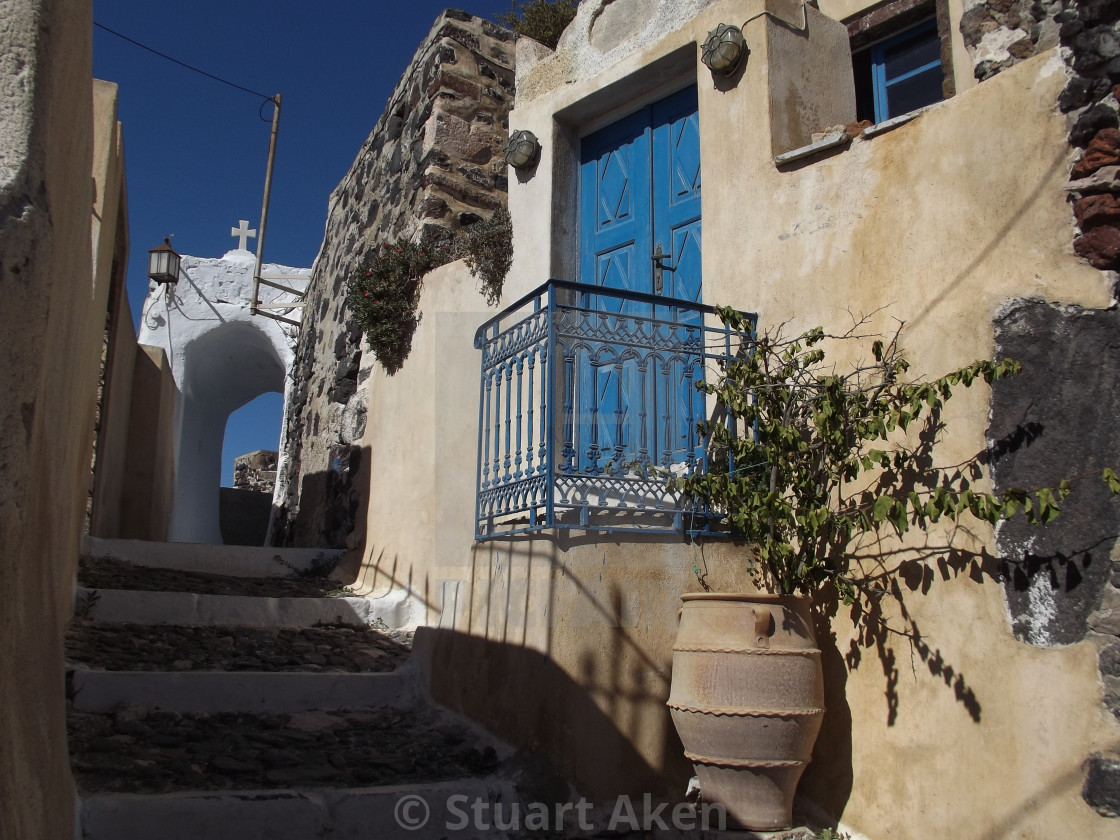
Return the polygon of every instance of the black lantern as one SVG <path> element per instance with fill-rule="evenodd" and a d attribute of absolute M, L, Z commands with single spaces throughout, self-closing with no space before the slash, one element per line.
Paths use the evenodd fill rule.
<path fill-rule="evenodd" d="M 736 68 L 742 59 L 748 52 L 741 29 L 735 26 L 721 23 L 714 30 L 710 32 L 702 50 L 701 61 L 714 72 L 724 74 L 730 74 Z"/>
<path fill-rule="evenodd" d="M 173 284 L 177 283 L 180 264 L 180 255 L 174 251 L 170 244 L 169 237 L 166 237 L 163 244 L 149 251 L 148 277 L 159 284 Z"/>
<path fill-rule="evenodd" d="M 538 161 L 541 146 L 536 137 L 530 130 L 519 130 L 512 133 L 504 149 L 504 157 L 507 163 L 516 169 L 528 169 Z"/>

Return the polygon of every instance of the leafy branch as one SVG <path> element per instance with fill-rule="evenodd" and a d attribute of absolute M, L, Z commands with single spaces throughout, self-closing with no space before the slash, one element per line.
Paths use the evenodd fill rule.
<path fill-rule="evenodd" d="M 730 361 L 721 361 L 717 378 L 696 384 L 702 392 L 715 397 L 726 413 L 726 420 L 701 422 L 698 429 L 709 439 L 709 470 L 686 476 L 665 475 L 669 487 L 725 516 L 734 531 L 757 549 L 762 583 L 784 594 L 810 593 L 831 582 L 846 604 L 866 601 L 878 592 L 859 577 L 846 550 L 855 536 L 889 527 L 901 537 L 912 527 L 924 529 L 944 518 L 956 521 L 966 515 L 992 524 L 1018 514 L 1034 525 L 1053 521 L 1077 482 L 1099 475 L 1114 495 L 1120 492 L 1120 482 L 1114 469 L 1102 469 L 1031 490 L 1014 488 L 998 494 L 974 490 L 964 472 L 933 469 L 929 451 L 942 428 L 941 411 L 955 390 L 981 382 L 989 384 L 1022 370 L 1015 360 L 979 360 L 932 380 L 907 380 L 909 365 L 898 343 L 902 323 L 888 339 L 860 334 L 862 319 L 841 335 L 828 335 L 819 327 L 787 340 L 779 328 L 768 335 L 755 335 L 749 319 L 731 308 L 719 308 L 720 318 L 740 335 L 746 350 Z M 843 374 L 826 362 L 826 345 L 854 341 L 861 349 L 870 340 L 870 357 L 857 360 Z"/>

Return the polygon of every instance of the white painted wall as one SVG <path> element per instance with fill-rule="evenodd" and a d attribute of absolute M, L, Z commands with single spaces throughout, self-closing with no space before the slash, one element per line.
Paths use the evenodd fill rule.
<path fill-rule="evenodd" d="M 164 348 L 170 360 L 179 398 L 176 416 L 176 485 L 169 532 L 169 541 L 221 544 L 218 507 L 222 445 L 228 415 L 263 393 L 284 392 L 286 401 L 297 328 L 275 320 L 250 314 L 255 255 L 247 250 L 232 250 L 219 259 L 183 256 L 178 284 L 166 289 L 153 283 L 142 310 L 139 342 Z M 303 289 L 311 270 L 265 264 L 261 273 L 289 275 L 293 287 Z M 282 302 L 295 296 L 261 285 L 261 302 Z M 292 320 L 300 320 L 300 309 L 277 311 Z"/>

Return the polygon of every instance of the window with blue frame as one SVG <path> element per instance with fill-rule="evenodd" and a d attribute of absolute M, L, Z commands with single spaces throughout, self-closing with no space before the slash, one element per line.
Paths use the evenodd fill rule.
<path fill-rule="evenodd" d="M 941 44 L 935 19 L 929 19 L 853 54 L 857 99 L 857 118 L 880 122 L 943 100 L 943 70 L 941 58 Z"/>

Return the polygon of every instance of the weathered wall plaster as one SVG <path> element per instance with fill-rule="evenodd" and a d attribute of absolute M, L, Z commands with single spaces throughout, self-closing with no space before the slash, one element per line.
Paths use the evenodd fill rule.
<path fill-rule="evenodd" d="M 183 256 L 178 284 L 168 287 L 153 286 L 144 304 L 138 341 L 165 350 L 179 394 L 175 428 L 175 489 L 168 540 L 220 544 L 219 511 L 220 460 L 226 421 L 231 413 L 263 393 L 287 391 L 291 382 L 285 376 L 292 363 L 296 329 L 277 320 L 251 315 L 254 257 L 248 250 L 232 250 L 219 260 Z M 268 264 L 262 267 L 263 273 L 290 278 L 281 282 L 298 289 L 306 285 L 310 270 Z M 295 295 L 262 284 L 259 293 L 262 303 L 294 301 Z M 292 318 L 298 310 L 275 310 Z"/>
<path fill-rule="evenodd" d="M 1111 282 L 1073 256 L 1070 218 L 1061 189 L 1072 160 L 1065 119 L 1054 107 L 1068 77 L 1055 50 L 1020 63 L 885 135 L 781 170 L 773 165 L 770 95 L 783 68 L 771 65 L 764 19 L 748 24 L 751 59 L 733 85 L 717 84 L 700 64 L 695 44 L 719 21 L 747 19 L 762 4 L 726 0 L 706 6 L 680 28 L 611 48 L 611 60 L 594 59 L 578 26 L 566 34 L 556 55 L 518 48 L 537 62 L 519 70 L 519 94 L 511 123 L 537 132 L 544 146 L 537 170 L 510 182 L 516 258 L 504 299 L 510 302 L 553 275 L 575 280 L 577 221 L 570 207 L 579 136 L 694 79 L 698 83 L 704 181 L 704 300 L 760 311 L 764 327 L 788 321 L 788 329 L 848 326 L 851 312 L 871 314 L 870 330 L 906 321 L 902 337 L 916 374 L 938 374 L 994 352 L 991 320 L 1007 299 L 1030 296 L 1087 307 L 1108 307 Z M 542 750 L 586 793 L 600 796 L 645 790 L 678 796 L 689 773 L 664 708 L 678 592 L 691 586 L 692 563 L 717 573 L 743 569 L 734 546 L 710 543 L 697 551 L 679 541 L 576 534 L 472 543 L 478 364 L 464 353 L 473 325 L 450 280 L 425 287 L 426 318 L 414 343 L 415 369 L 371 382 L 371 410 L 364 440 L 375 471 L 361 580 L 371 587 L 408 587 L 439 623 L 418 645 L 436 696 L 515 742 Z M 932 531 L 926 544 L 909 548 L 939 557 L 932 580 L 906 578 L 887 617 L 919 634 L 915 642 L 885 634 L 859 637 L 842 615 L 822 634 L 830 711 L 801 792 L 826 811 L 873 836 L 921 837 L 960 833 L 964 821 L 971 836 L 1109 838 L 1115 827 L 1081 801 L 1085 757 L 1106 752 L 1120 740 L 1120 723 L 1101 712 L 1097 646 L 1082 642 L 1046 650 L 1016 640 L 1006 609 L 991 529 L 970 526 Z M 985 450 L 988 394 L 983 386 L 959 394 L 948 406 L 937 460 L 954 464 Z M 966 757 L 946 744 L 973 744 Z"/>
<path fill-rule="evenodd" d="M 993 452 L 993 474 L 997 488 L 1054 486 L 1061 478 L 1090 474 L 1120 462 L 1120 350 L 1117 346 L 1120 313 L 1114 307 L 1106 310 L 1054 306 L 1038 300 L 1019 301 L 998 315 L 995 335 L 998 354 L 1023 362 L 1023 374 L 1001 382 L 993 389 L 992 424 L 988 432 Z M 1087 639 L 1098 647 L 1098 665 L 1104 688 L 1104 707 L 1120 721 L 1120 502 L 1109 495 L 1102 483 L 1091 474 L 1062 506 L 1063 514 L 1047 527 L 1030 526 L 1020 519 L 1002 523 L 998 533 L 1004 587 L 1013 631 L 1018 639 L 1042 647 L 1076 644 Z M 1101 813 L 1120 818 L 1120 772 L 1115 754 L 1086 756 L 1095 783 L 1084 790 L 1085 799 Z"/>
<path fill-rule="evenodd" d="M 99 269 L 111 278 L 105 328 L 101 391 L 97 413 L 89 528 L 91 533 L 103 536 L 115 536 L 119 528 L 119 512 L 126 453 L 131 386 L 136 349 L 135 334 L 125 288 L 125 270 L 127 262 L 127 209 L 123 186 L 123 141 L 116 117 L 116 85 L 96 80 L 93 84 L 95 107 L 95 137 L 94 160 L 99 163 L 94 176 L 98 184 L 93 211 L 94 233 L 101 220 L 108 216 L 121 234 L 114 243 L 94 243 L 94 259 Z"/>

